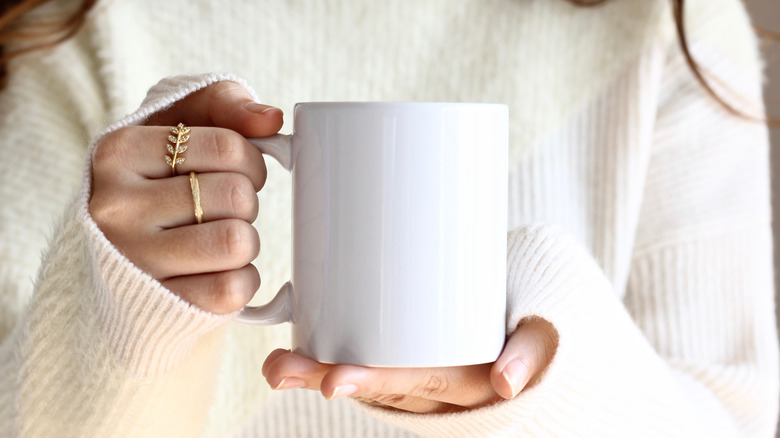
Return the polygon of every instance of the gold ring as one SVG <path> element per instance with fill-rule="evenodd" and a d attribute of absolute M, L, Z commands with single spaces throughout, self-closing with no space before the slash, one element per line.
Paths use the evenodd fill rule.
<path fill-rule="evenodd" d="M 199 183 L 197 175 L 194 171 L 189 173 L 193 201 L 194 205 L 194 212 L 197 224 L 203 224 L 203 210 L 201 204 Z"/>
<path fill-rule="evenodd" d="M 175 127 L 170 128 L 171 135 L 167 136 L 170 143 L 167 144 L 167 150 L 170 154 L 165 156 L 166 163 L 171 167 L 172 174 L 176 175 L 176 165 L 183 163 L 186 158 L 180 155 L 186 151 L 188 146 L 185 144 L 189 139 L 190 128 L 181 123 L 180 123 Z"/>

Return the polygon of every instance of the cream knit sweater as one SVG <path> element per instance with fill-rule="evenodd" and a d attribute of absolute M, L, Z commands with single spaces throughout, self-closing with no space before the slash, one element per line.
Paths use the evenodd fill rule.
<path fill-rule="evenodd" d="M 561 0 L 312 0 L 212 2 L 111 0 L 100 2 L 86 30 L 55 50 L 18 60 L 0 106 L 0 436 L 47 437 L 307 437 L 402 437 L 413 433 L 434 437 L 546 436 L 772 436 L 778 410 L 778 350 L 775 330 L 771 253 L 767 133 L 764 127 L 727 114 L 692 77 L 677 48 L 666 0 L 611 0 L 599 7 L 581 9 Z M 99 132 L 133 124 L 208 83 L 241 78 L 266 102 L 290 112 L 295 101 L 354 100 L 499 101 L 511 106 L 511 147 L 508 252 L 508 333 L 524 316 L 535 315 L 551 320 L 561 336 L 556 356 L 539 383 L 510 401 L 456 415 L 416 415 L 365 407 L 349 401 L 326 402 L 316 393 L 297 390 L 270 395 L 259 369 L 272 348 L 287 346 L 288 326 L 272 329 L 246 327 L 189 306 L 131 264 L 108 242 L 86 212 L 91 180 L 88 146 Z M 687 1 L 688 30 L 695 56 L 746 110 L 760 111 L 761 62 L 745 11 L 737 0 Z M 289 275 L 289 176 L 269 159 L 270 177 L 261 196 L 260 230 L 264 251 L 257 262 L 265 283 L 256 300 L 264 302 Z M 233 73 L 173 77 L 146 91 L 162 77 L 211 71 Z"/>

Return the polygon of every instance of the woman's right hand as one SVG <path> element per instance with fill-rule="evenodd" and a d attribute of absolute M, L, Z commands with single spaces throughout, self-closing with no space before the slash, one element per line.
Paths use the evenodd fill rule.
<path fill-rule="evenodd" d="M 92 191 L 88 210 L 98 226 L 117 249 L 133 263 L 186 301 L 208 312 L 223 314 L 239 310 L 252 298 L 260 284 L 259 274 L 251 263 L 260 251 L 259 235 L 252 224 L 258 213 L 257 192 L 263 187 L 266 177 L 266 167 L 262 154 L 245 138 L 270 136 L 278 132 L 283 123 L 281 110 L 255 103 L 244 88 L 234 82 L 219 82 L 190 95 L 167 110 L 151 117 L 146 125 L 122 128 L 107 135 L 97 144 L 92 157 Z M 164 159 L 171 128 L 179 123 L 190 126 L 191 130 L 184 162 L 176 165 L 176 176 Z M 189 174 L 192 170 L 198 174 L 204 223 L 196 224 Z"/>

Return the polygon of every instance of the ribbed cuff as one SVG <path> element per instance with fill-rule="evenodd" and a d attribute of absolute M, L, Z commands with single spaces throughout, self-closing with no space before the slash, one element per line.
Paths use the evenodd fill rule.
<path fill-rule="evenodd" d="M 100 327 L 110 349 L 120 364 L 131 374 L 142 376 L 159 375 L 175 367 L 203 337 L 232 319 L 235 314 L 217 315 L 202 311 L 178 297 L 156 280 L 139 269 L 123 256 L 105 237 L 89 216 L 83 218 L 93 259 L 94 302 Z"/>

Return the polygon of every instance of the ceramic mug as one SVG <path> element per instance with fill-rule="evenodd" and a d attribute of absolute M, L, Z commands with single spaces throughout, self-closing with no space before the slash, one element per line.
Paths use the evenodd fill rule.
<path fill-rule="evenodd" d="M 436 367 L 487 363 L 497 359 L 505 340 L 508 108 L 501 104 L 457 103 L 298 103 L 294 109 L 294 133 L 249 140 L 293 174 L 292 278 L 266 306 L 244 308 L 237 319 L 248 324 L 265 325 L 291 322 L 293 351 L 321 362 L 393 367 Z"/>

